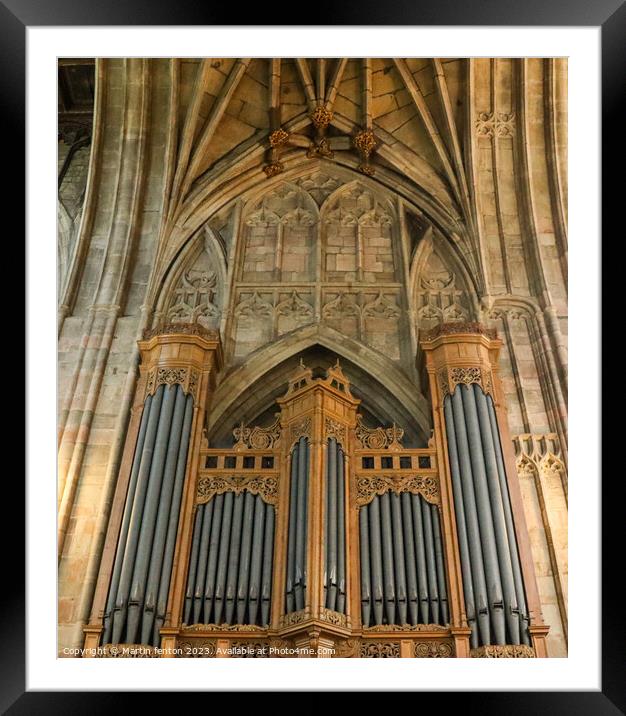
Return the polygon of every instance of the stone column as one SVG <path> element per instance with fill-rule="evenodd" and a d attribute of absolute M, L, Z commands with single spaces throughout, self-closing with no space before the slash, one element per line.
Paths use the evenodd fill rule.
<path fill-rule="evenodd" d="M 215 376 L 223 364 L 219 334 L 215 331 L 206 331 L 196 325 L 171 325 L 150 332 L 138 343 L 141 356 L 140 373 L 134 401 L 91 612 L 90 622 L 85 629 L 85 648 L 93 648 L 99 645 L 104 629 L 109 641 L 115 631 L 116 641 L 122 640 L 127 627 L 120 631 L 120 603 L 116 595 L 121 580 L 132 579 L 128 599 L 121 607 L 129 612 L 154 611 L 154 640 L 161 634 L 170 647 L 172 629 L 180 620 L 194 499 L 195 479 L 206 413 L 215 385 Z M 143 644 L 148 630 L 144 619 L 134 641 Z M 165 494 L 169 497 L 171 514 L 161 514 Z M 117 611 L 118 628 L 106 627 Z M 152 555 L 158 553 L 163 556 L 162 565 L 154 564 Z M 163 493 L 159 494 L 158 480 L 163 481 Z M 117 589 L 110 594 L 112 582 Z"/>
<path fill-rule="evenodd" d="M 461 620 L 452 624 L 458 656 L 546 656 L 545 639 L 548 629 L 543 621 L 504 402 L 504 397 L 498 373 L 498 357 L 501 344 L 494 332 L 476 323 L 451 323 L 438 326 L 421 341 L 431 392 L 438 461 L 441 467 L 444 528 L 446 547 L 450 568 L 451 591 L 460 601 Z"/>

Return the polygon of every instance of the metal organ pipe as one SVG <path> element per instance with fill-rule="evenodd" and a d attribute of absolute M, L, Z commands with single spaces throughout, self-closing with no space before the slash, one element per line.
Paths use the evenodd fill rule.
<path fill-rule="evenodd" d="M 395 581 L 397 592 L 396 599 L 399 623 L 402 624 L 407 624 L 406 569 L 404 555 L 404 534 L 403 530 L 400 497 L 398 494 L 392 493 L 391 498 L 392 526 L 393 532 L 393 548 L 395 572 Z"/>
<path fill-rule="evenodd" d="M 523 644 L 530 645 L 530 639 L 528 629 L 530 621 L 526 600 L 521 567 L 514 524 L 509 492 L 496 415 L 491 397 L 486 395 L 486 400 L 488 408 L 490 426 L 495 450 L 505 518 L 515 588 L 520 617 L 520 637 Z"/>
<path fill-rule="evenodd" d="M 225 596 L 225 609 L 226 623 L 232 623 L 235 607 L 238 573 L 238 564 L 240 557 L 240 547 L 242 535 L 243 506 L 244 498 L 243 494 L 238 494 L 234 499 L 232 526 L 230 545 L 227 569 L 227 576 Z"/>
<path fill-rule="evenodd" d="M 176 466 L 174 488 L 170 510 L 159 585 L 155 620 L 153 630 L 153 645 L 159 645 L 159 631 L 164 623 L 170 583 L 183 490 L 187 459 L 193 416 L 193 398 L 189 394 L 186 398 L 185 412 L 183 420 L 182 434 L 179 446 Z"/>
<path fill-rule="evenodd" d="M 362 621 L 364 627 L 386 623 L 399 625 L 425 623 L 448 624 L 447 594 L 438 508 L 430 504 L 419 494 L 385 492 L 360 508 L 360 551 L 361 573 Z"/>
<path fill-rule="evenodd" d="M 346 593 L 346 545 L 345 522 L 345 456 L 342 448 L 338 444 L 337 449 L 338 478 L 337 480 L 337 521 L 338 543 L 337 570 L 338 592 L 336 610 L 341 613 L 345 613 Z"/>
<path fill-rule="evenodd" d="M 333 610 L 335 609 L 337 594 L 337 446 L 335 438 L 330 438 L 327 445 L 328 458 L 327 462 L 328 468 L 326 479 L 327 507 L 326 522 L 328 526 L 328 540 L 326 554 L 327 589 L 326 608 Z"/>
<path fill-rule="evenodd" d="M 343 450 L 335 438 L 329 438 L 326 445 L 325 478 L 326 509 L 324 518 L 326 543 L 324 573 L 324 591 L 325 599 L 324 604 L 325 608 L 345 614 L 346 588 L 345 559 L 345 458 Z"/>
<path fill-rule="evenodd" d="M 299 453 L 299 442 L 292 448 L 291 459 L 290 486 L 288 537 L 287 565 L 286 578 L 286 612 L 288 613 L 295 610 L 294 580 L 295 564 L 297 520 L 298 469 Z"/>
<path fill-rule="evenodd" d="M 383 581 L 385 608 L 385 613 L 387 618 L 387 622 L 391 624 L 395 623 L 396 590 L 393 557 L 393 543 L 389 494 L 388 492 L 381 495 L 381 524 L 382 546 L 383 568 Z"/>
<path fill-rule="evenodd" d="M 405 558 L 407 585 L 408 606 L 409 616 L 409 623 L 415 625 L 419 623 L 419 608 L 417 578 L 417 562 L 411 508 L 411 498 L 409 493 L 402 493 L 401 497 L 402 509 L 402 519 L 404 534 Z"/>
<path fill-rule="evenodd" d="M 264 550 L 265 504 L 260 497 L 256 495 L 254 507 L 254 521 L 252 547 L 249 586 L 248 592 L 249 608 L 249 614 L 248 618 L 250 624 L 256 624 L 260 605 L 261 591 L 262 561 Z"/>
<path fill-rule="evenodd" d="M 423 531 L 424 536 L 427 567 L 427 573 L 430 608 L 430 617 L 433 623 L 439 623 L 439 597 L 437 580 L 435 551 L 432 530 L 432 524 L 430 506 L 422 498 L 421 502 Z"/>
<path fill-rule="evenodd" d="M 273 562 L 274 526 L 275 516 L 274 509 L 267 505 L 265 507 L 266 513 L 264 543 L 264 551 L 262 571 L 261 594 L 261 624 L 267 626 L 269 623 L 271 600 L 271 593 Z"/>
<path fill-rule="evenodd" d="M 225 492 L 220 535 L 220 540 L 214 596 L 215 622 L 217 624 L 223 623 L 223 617 L 226 575 L 228 566 L 228 559 L 232 519 L 233 502 L 234 496 L 232 492 Z"/>
<path fill-rule="evenodd" d="M 138 638 L 138 630 L 145 593 L 147 573 L 155 526 L 163 476 L 165 458 L 168 442 L 175 399 L 176 387 L 166 386 L 156 436 L 154 455 L 152 460 L 140 530 L 128 604 L 128 612 L 125 642 L 134 644 Z"/>
<path fill-rule="evenodd" d="M 476 603 L 478 627 L 480 636 L 479 643 L 484 644 L 491 644 L 491 628 L 490 609 L 481 539 L 471 463 L 469 455 L 470 451 L 465 422 L 461 389 L 456 389 L 452 397 L 452 407 L 454 426 L 456 433 L 458 454 L 461 472 L 462 498 L 464 503 L 467 531 L 470 549 L 470 558 Z"/>
<path fill-rule="evenodd" d="M 306 576 L 306 550 L 307 522 L 308 514 L 307 505 L 309 458 L 309 446 L 306 438 L 302 436 L 299 440 L 299 455 L 297 479 L 296 516 L 295 559 L 293 581 L 294 587 L 295 607 L 296 611 L 303 610 L 305 602 Z"/>
<path fill-rule="evenodd" d="M 203 622 L 210 623 L 215 619 L 212 615 L 215 597 L 215 590 L 220 542 L 222 519 L 224 504 L 224 495 L 222 494 L 214 497 L 212 501 L 214 502 L 213 515 L 208 553 L 208 561 L 204 586 L 204 613 Z"/>
<path fill-rule="evenodd" d="M 361 550 L 361 589 L 362 621 L 364 627 L 370 626 L 371 610 L 371 584 L 370 561 L 369 539 L 368 506 L 365 505 L 361 507 L 359 514 L 359 531 Z"/>
<path fill-rule="evenodd" d="M 204 600 L 204 585 L 207 566 L 207 558 L 209 546 L 209 537 L 211 532 L 214 504 L 212 501 L 207 504 L 202 506 L 202 524 L 200 532 L 200 548 L 198 558 L 198 562 L 195 589 L 193 595 L 193 623 L 199 622 Z"/>
<path fill-rule="evenodd" d="M 453 495 L 456 517 L 459 546 L 467 620 L 471 629 L 470 642 L 472 648 L 478 647 L 478 642 L 476 604 L 472 574 L 472 566 L 466 521 L 461 475 L 457 445 L 457 441 L 451 401 L 447 395 L 444 404 L 444 414 L 448 443 L 448 451 L 453 489 Z"/>
<path fill-rule="evenodd" d="M 433 505 L 429 505 L 432 521 L 432 530 L 434 542 L 437 579 L 437 585 L 439 594 L 441 614 L 441 619 L 443 623 L 449 623 L 449 615 L 444 560 L 439 515 L 437 507 Z"/>
<path fill-rule="evenodd" d="M 182 390 L 177 389 L 163 475 L 163 482 L 158 505 L 158 511 L 148 570 L 144 610 L 141 631 L 141 642 L 146 643 L 150 641 L 155 617 L 157 599 L 168 524 L 170 517 L 170 509 L 175 483 L 175 472 L 182 430 L 186 399 Z"/>
<path fill-rule="evenodd" d="M 146 397 L 129 483 L 105 614 L 103 643 L 140 643 L 158 645 L 166 608 L 193 415 L 193 398 L 185 395 L 181 386 L 176 384 L 169 386 L 159 385 L 154 395 Z"/>
<path fill-rule="evenodd" d="M 112 630 L 113 613 L 121 572 L 124 553 L 123 547 L 126 543 L 134 501 L 139 469 L 147 430 L 153 397 L 149 394 L 144 404 L 141 422 L 131 471 L 118 542 L 111 579 L 103 624 L 103 635 L 102 640 L 103 644 L 110 643 Z"/>
<path fill-rule="evenodd" d="M 185 608 L 185 624 L 192 615 L 194 623 L 209 624 L 252 624 L 267 626 L 269 622 L 274 541 L 274 508 L 264 502 L 260 496 L 245 491 L 239 495 L 229 492 L 215 496 L 205 504 L 198 507 L 195 520 L 194 533 L 200 535 L 198 549 L 192 547 L 186 594 L 193 595 L 193 609 Z M 193 568 L 194 550 L 197 556 L 198 566 Z M 211 514 L 210 527 L 207 528 L 207 516 Z"/>
<path fill-rule="evenodd" d="M 462 566 L 465 599 L 468 622 L 472 630 L 470 641 L 472 647 L 493 644 L 529 644 L 528 618 L 522 575 L 497 421 L 491 397 L 486 395 L 478 384 L 456 386 L 453 396 L 445 396 L 444 412 Z"/>
<path fill-rule="evenodd" d="M 369 506 L 370 548 L 371 559 L 370 566 L 371 571 L 374 620 L 376 625 L 380 625 L 383 623 L 384 603 L 383 574 L 381 540 L 380 508 L 378 497 L 376 496 Z"/>
<path fill-rule="evenodd" d="M 488 409 L 486 399 L 484 394 L 478 385 L 472 385 L 476 405 L 483 449 L 483 459 L 485 464 L 494 529 L 505 605 L 505 618 L 508 629 L 508 643 L 519 644 L 520 640 L 519 610 L 517 602 L 509 544 L 505 520 L 502 495 Z"/>
<path fill-rule="evenodd" d="M 289 514 L 287 554 L 287 565 L 285 587 L 285 607 L 287 613 L 304 608 L 307 576 L 306 571 L 306 545 L 308 510 L 307 505 L 309 470 L 309 446 L 308 439 L 302 436 L 292 448 L 291 457 Z"/>
<path fill-rule="evenodd" d="M 473 390 L 469 387 L 460 386 L 468 438 L 478 516 L 485 571 L 492 623 L 496 644 L 502 645 L 506 644 L 504 602 L 494 527 L 485 467 L 482 451 L 480 431 Z"/>
<path fill-rule="evenodd" d="M 428 587 L 428 576 L 423 524 L 421 509 L 420 496 L 413 494 L 411 496 L 413 523 L 414 534 L 417 557 L 417 562 L 420 614 L 422 623 L 429 623 L 429 607 L 430 601 Z"/>
<path fill-rule="evenodd" d="M 236 601 L 237 605 L 237 623 L 244 623 L 246 609 L 248 598 L 248 587 L 250 571 L 251 549 L 251 544 L 253 527 L 254 509 L 254 498 L 251 493 L 246 492 L 244 498 L 244 509 L 240 558 L 237 585 Z"/>

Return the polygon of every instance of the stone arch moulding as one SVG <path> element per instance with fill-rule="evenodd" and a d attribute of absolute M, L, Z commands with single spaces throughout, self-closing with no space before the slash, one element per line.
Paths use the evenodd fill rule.
<path fill-rule="evenodd" d="M 218 423 L 231 418 L 236 421 L 234 410 L 243 394 L 252 384 L 256 383 L 269 371 L 293 356 L 317 344 L 335 353 L 339 359 L 346 359 L 370 376 L 388 392 L 402 408 L 404 419 L 414 421 L 426 440 L 430 434 L 431 427 L 430 408 L 427 400 L 414 383 L 394 363 L 378 352 L 363 345 L 326 326 L 309 325 L 287 335 L 270 345 L 260 348 L 249 356 L 244 364 L 237 367 L 221 379 L 213 398 L 213 408 L 210 415 L 208 429 L 210 433 Z"/>
<path fill-rule="evenodd" d="M 244 195 L 247 203 L 255 201 L 280 183 L 294 183 L 300 178 L 319 171 L 336 176 L 345 184 L 357 181 L 379 194 L 388 193 L 399 196 L 418 212 L 424 214 L 443 231 L 450 234 L 459 229 L 459 217 L 452 204 L 443 203 L 438 195 L 430 192 L 427 186 L 410 177 L 406 178 L 382 166 L 373 178 L 361 175 L 351 163 L 340 158 L 333 162 L 308 159 L 304 151 L 299 151 L 284 159 L 285 171 L 270 179 L 265 176 L 257 162 L 242 171 L 243 158 L 238 155 L 232 158 L 233 166 L 239 165 L 235 173 L 229 165 L 224 165 L 218 175 L 207 178 L 205 182 L 197 188 L 182 210 L 171 235 L 171 246 L 167 248 L 170 253 L 177 253 L 182 244 L 214 215 L 240 200 Z M 248 161 L 254 158 L 253 153 Z"/>

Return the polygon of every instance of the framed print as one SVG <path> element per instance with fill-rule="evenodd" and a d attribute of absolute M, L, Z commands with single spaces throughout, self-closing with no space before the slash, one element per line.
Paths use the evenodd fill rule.
<path fill-rule="evenodd" d="M 130 5 L 120 15 L 101 4 L 87 20 L 83 8 L 25 5 L 7 14 L 7 67 L 26 57 L 26 104 L 18 76 L 7 106 L 27 114 L 28 391 L 26 637 L 8 649 L 6 705 L 15 714 L 51 705 L 90 702 L 88 691 L 163 690 L 372 690 L 459 691 L 488 710 L 612 712 L 622 707 L 608 573 L 600 602 L 600 420 L 595 388 L 599 374 L 599 141 L 600 69 L 606 122 L 622 79 L 618 48 L 624 9 L 545 6 L 479 8 L 470 19 L 430 7 L 424 20 L 375 7 L 364 21 L 333 10 L 331 26 L 229 26 L 157 4 L 149 21 Z M 610 543 L 614 521 L 603 519 L 604 544 Z M 112 706 L 112 692 L 88 708 Z M 11 615 L 8 640 L 22 617 Z"/>

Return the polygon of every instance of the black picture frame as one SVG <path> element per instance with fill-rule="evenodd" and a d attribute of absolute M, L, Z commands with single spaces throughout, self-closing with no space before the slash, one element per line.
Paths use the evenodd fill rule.
<path fill-rule="evenodd" d="M 604 143 L 602 150 L 602 228 L 606 233 L 610 218 L 623 203 L 623 181 L 609 181 L 621 159 L 617 146 L 622 135 L 620 101 L 624 93 L 624 41 L 626 37 L 626 8 L 621 0 L 484 0 L 472 3 L 455 0 L 432 0 L 428 3 L 378 2 L 367 1 L 334 3 L 320 0 L 311 15 L 324 21 L 312 24 L 305 16 L 301 24 L 365 25 L 556 26 L 602 26 L 602 115 Z M 31 26 L 156 25 L 232 25 L 237 13 L 226 5 L 215 7 L 192 0 L 178 0 L 174 3 L 157 0 L 126 0 L 122 3 L 111 0 L 78 3 L 67 0 L 0 0 L 0 92 L 6 151 L 15 151 L 15 158 L 4 165 L 11 170 L 11 180 L 6 185 L 2 196 L 14 217 L 26 216 L 18 209 L 26 204 L 23 189 L 25 177 L 24 158 L 18 137 L 25 136 L 25 95 L 26 29 Z M 623 545 L 622 518 L 610 512 L 621 507 L 618 490 L 623 480 L 620 472 L 604 480 L 602 519 L 603 562 L 602 589 L 602 691 L 593 692 L 482 692 L 421 694 L 419 698 L 454 700 L 466 714 L 543 714 L 558 715 L 626 713 L 623 629 L 623 608 L 617 595 L 621 594 L 618 551 L 612 553 L 608 545 Z M 25 692 L 26 667 L 25 570 L 18 539 L 25 533 L 20 528 L 18 507 L 24 494 L 24 486 L 7 470 L 5 482 L 5 505 L 14 504 L 10 541 L 17 563 L 5 573 L 0 612 L 0 711 L 11 714 L 62 713 L 101 713 L 134 702 L 133 694 L 110 692 Z M 247 10 L 248 25 L 265 25 L 278 16 L 267 5 L 248 6 Z M 607 421 L 607 432 L 603 430 L 600 445 L 611 445 L 611 423 Z M 621 240 L 623 228 L 613 238 Z"/>

